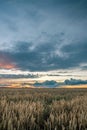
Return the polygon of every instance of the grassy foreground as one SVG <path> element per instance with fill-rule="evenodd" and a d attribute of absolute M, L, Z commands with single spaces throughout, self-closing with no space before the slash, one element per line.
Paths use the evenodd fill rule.
<path fill-rule="evenodd" d="M 0 88 L 0 130 L 87 130 L 87 89 L 26 89 L 16 89 L 4 88 Z"/>

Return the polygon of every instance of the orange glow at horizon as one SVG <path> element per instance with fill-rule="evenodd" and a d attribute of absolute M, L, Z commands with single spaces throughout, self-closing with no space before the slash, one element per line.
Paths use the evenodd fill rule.
<path fill-rule="evenodd" d="M 7 63 L 8 64 L 4 63 L 0 63 L 0 69 L 10 69 L 15 68 L 15 65 L 14 65 L 10 63 L 9 64 Z"/>
<path fill-rule="evenodd" d="M 69 85 L 61 87 L 62 88 L 87 88 L 87 85 Z"/>
<path fill-rule="evenodd" d="M 8 56 L 4 54 L 0 54 L 0 69 L 9 69 L 16 68 L 16 66 L 14 65 L 9 57 L 10 56 Z"/>

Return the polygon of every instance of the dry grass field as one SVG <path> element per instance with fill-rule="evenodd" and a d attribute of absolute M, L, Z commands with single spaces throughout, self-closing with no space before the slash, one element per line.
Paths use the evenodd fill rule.
<path fill-rule="evenodd" d="M 63 89 L 59 88 L 53 89 L 41 89 L 43 88 L 37 89 L 32 89 L 24 88 L 19 89 L 7 88 L 0 88 L 0 130 L 87 130 L 87 89 Z"/>

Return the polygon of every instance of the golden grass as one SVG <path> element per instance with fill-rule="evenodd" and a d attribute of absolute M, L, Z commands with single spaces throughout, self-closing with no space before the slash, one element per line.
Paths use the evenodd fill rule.
<path fill-rule="evenodd" d="M 0 130 L 87 130 L 87 89 L 27 89 L 23 89 L 3 88 L 1 89 L 0 90 Z"/>

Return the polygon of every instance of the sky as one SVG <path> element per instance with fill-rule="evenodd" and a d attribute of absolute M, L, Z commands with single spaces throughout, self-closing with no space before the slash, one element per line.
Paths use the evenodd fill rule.
<path fill-rule="evenodd" d="M 63 80 L 71 78 L 82 79 L 86 80 L 87 78 L 87 0 L 0 0 L 0 76 L 3 77 L 3 75 L 7 75 L 9 78 L 9 75 L 23 75 L 23 79 L 26 74 L 34 75 L 34 77 L 32 75 L 32 80 L 37 75 L 37 78 L 41 79 L 50 80 L 48 79 L 55 80 Z"/>

